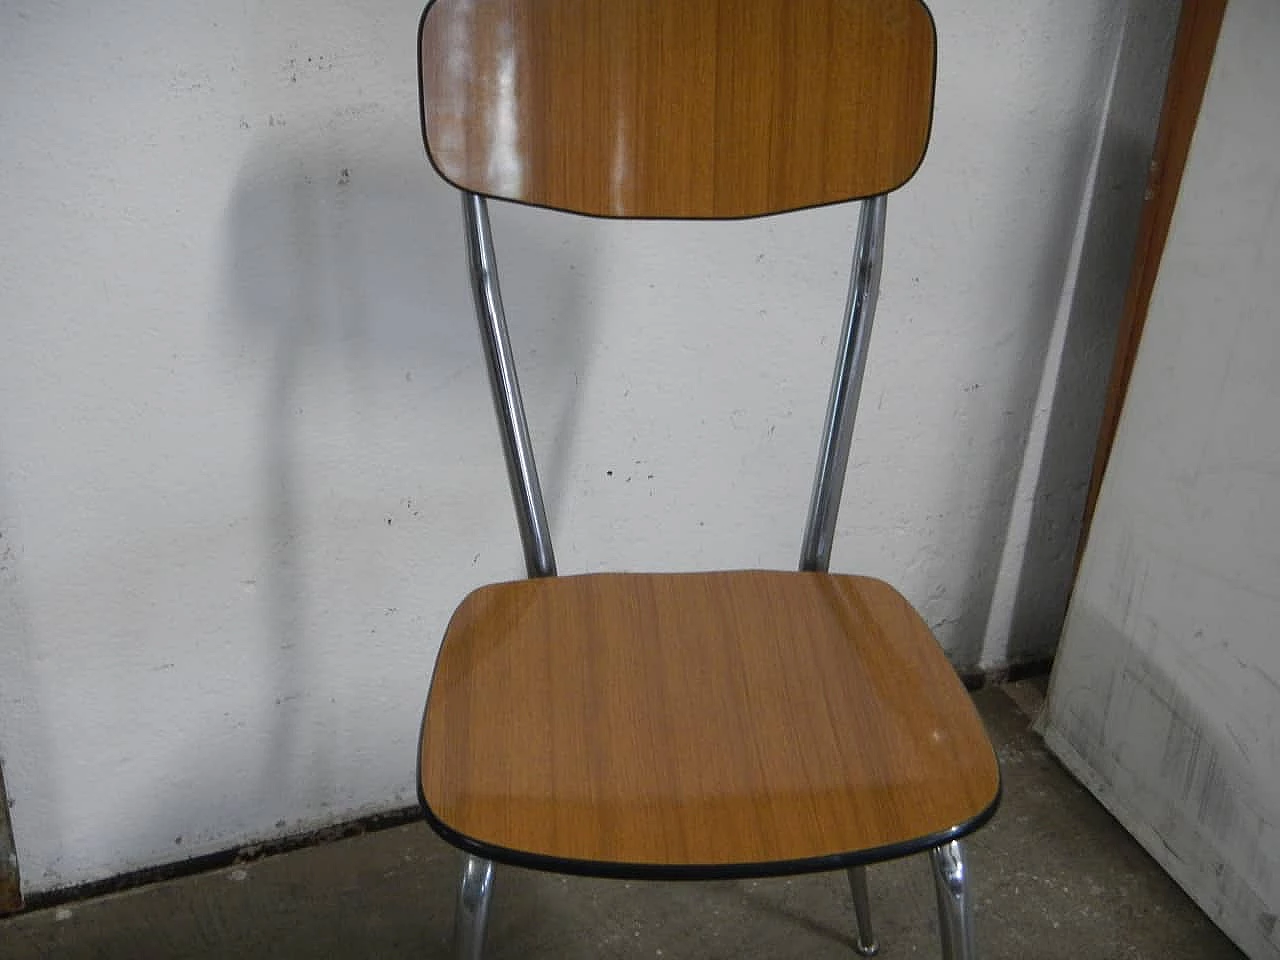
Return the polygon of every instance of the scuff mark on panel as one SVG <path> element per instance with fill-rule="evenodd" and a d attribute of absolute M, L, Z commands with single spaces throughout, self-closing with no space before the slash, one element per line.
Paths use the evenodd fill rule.
<path fill-rule="evenodd" d="M 1141 604 L 1131 608 L 1124 629 L 1097 610 L 1076 604 L 1068 632 L 1087 639 L 1066 673 L 1058 672 L 1040 727 L 1053 751 L 1111 808 L 1130 811 L 1117 817 L 1190 892 L 1214 890 L 1212 897 L 1196 896 L 1202 907 L 1215 918 L 1245 910 L 1265 928 L 1270 943 L 1275 927 L 1267 917 L 1277 911 L 1263 896 L 1280 873 L 1280 839 L 1266 782 L 1264 718 L 1252 712 L 1232 726 L 1216 721 L 1205 711 L 1205 666 L 1190 655 L 1189 645 L 1206 643 L 1204 630 L 1169 631 Z M 1106 588 L 1118 603 L 1129 594 L 1127 586 L 1111 583 Z M 1152 578 L 1163 578 L 1169 571 L 1156 566 Z"/>

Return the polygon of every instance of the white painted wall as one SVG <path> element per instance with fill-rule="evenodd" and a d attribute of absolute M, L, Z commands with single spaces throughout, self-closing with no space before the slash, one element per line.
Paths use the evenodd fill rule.
<path fill-rule="evenodd" d="M 1280 7 L 1270 0 L 1231 0 L 1121 422 L 1071 606 L 1043 722 L 1049 745 L 1254 960 L 1280 958 L 1280 646 L 1280 375 L 1280 328 L 1275 319 L 1280 293 L 1280 87 Z"/>
<path fill-rule="evenodd" d="M 464 279 L 456 197 L 429 172 L 418 139 L 414 45 L 419 2 L 128 0 L 96 5 L 13 0 L 0 6 L 0 533 L 0 742 L 26 889 L 43 890 L 411 803 L 417 722 L 439 636 L 455 600 L 482 580 L 519 576 L 520 561 Z M 940 70 L 933 150 L 916 182 L 890 203 L 889 262 L 835 565 L 894 578 L 920 607 L 961 669 L 1046 656 L 1058 634 L 1076 529 L 1173 15 L 1161 1 L 1123 7 L 1104 0 L 939 0 Z M 563 571 L 795 564 L 856 212 L 841 208 L 733 226 L 612 225 L 505 208 L 494 211 L 509 307 Z"/>

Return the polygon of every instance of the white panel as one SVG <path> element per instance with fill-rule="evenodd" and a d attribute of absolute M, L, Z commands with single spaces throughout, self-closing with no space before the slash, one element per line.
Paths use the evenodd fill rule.
<path fill-rule="evenodd" d="M 1280 645 L 1280 326 L 1275 322 L 1280 290 L 1280 106 L 1274 94 L 1280 87 L 1280 8 L 1268 0 L 1232 0 L 1227 16 L 1125 407 L 1055 669 L 1044 725 L 1052 747 L 1239 945 L 1256 960 L 1280 957 Z"/>

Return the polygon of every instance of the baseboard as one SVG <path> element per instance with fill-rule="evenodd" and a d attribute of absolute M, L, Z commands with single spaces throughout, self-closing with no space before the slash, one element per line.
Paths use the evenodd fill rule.
<path fill-rule="evenodd" d="M 960 671 L 960 677 L 966 688 L 972 692 L 988 686 L 1002 685 L 1049 675 L 1053 661 L 1051 657 L 1022 662 L 986 670 Z"/>
<path fill-rule="evenodd" d="M 252 861 L 303 848 L 358 836 L 422 820 L 421 810 L 416 806 L 371 815 L 329 826 L 259 843 L 242 845 L 191 858 L 128 872 L 101 880 L 26 895 L 24 904 L 18 912 L 28 912 L 106 895 Z"/>

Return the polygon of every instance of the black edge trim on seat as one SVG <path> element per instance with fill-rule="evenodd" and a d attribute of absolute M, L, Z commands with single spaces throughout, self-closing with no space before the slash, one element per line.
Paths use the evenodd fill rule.
<path fill-rule="evenodd" d="M 420 729 L 416 779 L 419 802 L 427 823 L 442 839 L 465 853 L 499 863 L 545 872 L 608 879 L 664 881 L 696 881 L 776 877 L 825 872 L 893 860 L 930 850 L 973 833 L 989 822 L 997 811 L 1002 798 L 1003 781 L 997 764 L 997 787 L 991 802 L 975 816 L 947 830 L 879 847 L 796 860 L 719 864 L 662 864 L 597 861 L 558 857 L 510 849 L 476 840 L 451 828 L 434 813 L 424 795 L 422 773 L 422 738 L 425 733 L 425 721 Z"/>

